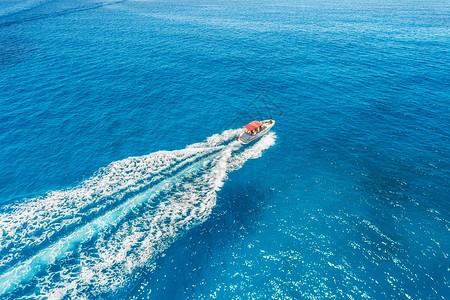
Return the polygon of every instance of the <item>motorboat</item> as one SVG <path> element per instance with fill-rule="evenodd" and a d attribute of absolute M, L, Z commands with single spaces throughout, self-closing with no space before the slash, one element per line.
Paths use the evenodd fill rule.
<path fill-rule="evenodd" d="M 237 139 L 243 144 L 247 144 L 261 137 L 270 131 L 271 128 L 275 125 L 275 121 L 271 119 L 270 120 L 258 121 L 253 121 L 248 124 L 244 126 L 245 130 L 243 133 L 241 133 Z"/>

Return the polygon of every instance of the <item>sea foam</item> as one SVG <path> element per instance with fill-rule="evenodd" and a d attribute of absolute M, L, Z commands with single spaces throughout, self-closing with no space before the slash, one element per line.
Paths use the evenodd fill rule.
<path fill-rule="evenodd" d="M 73 298 L 87 298 L 110 292 L 125 285 L 130 274 L 140 267 L 154 268 L 154 260 L 183 233 L 207 219 L 216 203 L 216 197 L 229 172 L 238 169 L 249 159 L 260 157 L 263 151 L 275 144 L 275 133 L 270 133 L 255 143 L 245 147 L 234 140 L 241 130 L 228 130 L 210 137 L 204 142 L 190 145 L 182 150 L 157 152 L 139 157 L 133 157 L 110 164 L 76 187 L 70 189 L 50 192 L 45 196 L 31 199 L 4 207 L 0 216 L 0 296 L 13 297 L 14 290 L 25 287 L 38 298 L 49 298 L 58 299 L 65 296 Z"/>

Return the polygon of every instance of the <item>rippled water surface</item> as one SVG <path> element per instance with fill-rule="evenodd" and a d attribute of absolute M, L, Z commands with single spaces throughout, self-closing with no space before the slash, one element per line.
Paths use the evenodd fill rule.
<path fill-rule="evenodd" d="M 446 299 L 450 293 L 449 255 L 450 85 L 450 6 L 447 1 L 302 1 L 298 0 L 193 1 L 0 0 L 0 299 L 284 299 Z M 246 122 L 273 117 L 277 122 L 271 133 L 245 147 L 234 140 Z"/>

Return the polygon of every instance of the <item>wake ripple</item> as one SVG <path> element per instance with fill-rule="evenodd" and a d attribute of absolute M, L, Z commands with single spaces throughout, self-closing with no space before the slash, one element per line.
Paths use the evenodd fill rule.
<path fill-rule="evenodd" d="M 54 18 L 65 15 L 86 11 L 97 9 L 108 6 L 123 3 L 129 0 L 113 0 L 91 1 L 85 1 L 73 3 L 67 7 L 62 6 L 61 8 L 51 9 L 47 11 L 49 8 L 43 12 L 39 10 L 39 6 L 52 1 L 48 0 L 29 0 L 27 1 L 17 1 L 18 3 L 6 9 L 0 11 L 0 18 L 3 18 L 0 22 L 0 28 L 44 19 Z"/>
<path fill-rule="evenodd" d="M 154 260 L 183 233 L 207 219 L 216 203 L 216 192 L 220 190 L 229 172 L 239 169 L 249 159 L 260 157 L 263 151 L 274 145 L 276 137 L 274 133 L 270 133 L 251 146 L 244 147 L 234 140 L 241 130 L 228 130 L 209 138 L 204 142 L 191 145 L 182 150 L 172 151 L 162 151 L 139 157 L 133 157 L 110 164 L 73 189 L 51 192 L 44 196 L 5 206 L 0 209 L 0 296 L 4 298 L 47 298 L 59 299 L 63 297 L 80 298 L 91 298 L 113 292 L 118 288 L 126 285 L 131 274 L 139 267 L 155 268 Z"/>

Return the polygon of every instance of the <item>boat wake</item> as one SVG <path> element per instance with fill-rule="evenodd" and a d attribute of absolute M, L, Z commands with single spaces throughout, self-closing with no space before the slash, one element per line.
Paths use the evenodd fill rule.
<path fill-rule="evenodd" d="M 154 268 L 156 258 L 181 235 L 191 228 L 207 220 L 216 202 L 216 192 L 220 190 L 229 172 L 240 168 L 247 160 L 261 156 L 263 151 L 274 145 L 276 137 L 274 133 L 270 133 L 253 145 L 245 147 L 235 140 L 241 130 L 228 130 L 209 138 L 204 142 L 191 145 L 182 150 L 162 151 L 139 157 L 133 157 L 110 164 L 73 189 L 51 192 L 44 196 L 4 206 L 0 209 L 0 298 L 5 299 L 30 298 L 93 298 L 108 294 L 126 285 L 130 276 L 140 267 Z"/>

